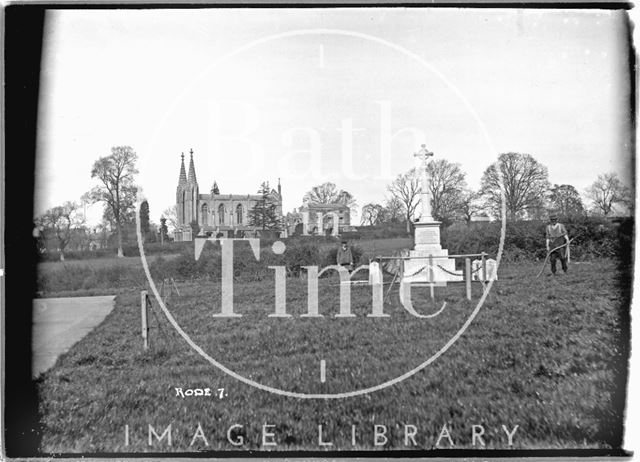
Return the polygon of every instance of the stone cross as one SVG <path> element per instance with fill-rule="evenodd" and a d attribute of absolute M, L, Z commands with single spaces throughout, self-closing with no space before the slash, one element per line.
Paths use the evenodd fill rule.
<path fill-rule="evenodd" d="M 428 158 L 434 156 L 434 153 L 430 151 L 427 149 L 425 144 L 421 144 L 421 150 L 416 153 L 414 153 L 414 157 L 416 157 L 422 160 L 422 166 L 425 170 L 426 172 Z"/>
<path fill-rule="evenodd" d="M 422 144 L 420 150 L 416 153 L 414 153 L 414 157 L 421 159 L 422 163 L 422 177 L 421 206 L 422 214 L 421 212 L 420 222 L 433 222 L 434 220 L 432 216 L 429 177 L 428 175 L 427 164 L 429 157 L 434 156 L 434 153 L 428 150 L 425 144 Z"/>

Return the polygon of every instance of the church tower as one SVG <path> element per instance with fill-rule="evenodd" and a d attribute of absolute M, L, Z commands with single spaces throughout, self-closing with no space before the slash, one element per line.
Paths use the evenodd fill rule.
<path fill-rule="evenodd" d="M 181 155 L 181 165 L 178 184 L 176 192 L 176 206 L 177 220 L 180 227 L 185 224 L 185 203 L 186 195 L 187 177 L 185 169 L 184 158 L 184 152 Z"/>
<path fill-rule="evenodd" d="M 198 209 L 199 189 L 196 176 L 193 155 L 193 148 L 190 151 L 190 161 L 187 181 L 185 187 L 186 196 L 185 201 L 185 225 L 189 225 L 193 221 L 199 222 L 198 217 Z"/>

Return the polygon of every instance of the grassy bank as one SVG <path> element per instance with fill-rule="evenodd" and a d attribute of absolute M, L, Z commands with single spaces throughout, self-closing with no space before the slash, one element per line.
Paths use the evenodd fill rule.
<path fill-rule="evenodd" d="M 540 267 L 534 263 L 502 265 L 491 295 L 462 337 L 436 362 L 393 387 L 355 398 L 332 400 L 304 400 L 279 396 L 246 385 L 220 372 L 191 349 L 156 309 L 151 315 L 152 349 L 142 352 L 139 330 L 139 290 L 119 294 L 115 309 L 99 327 L 60 358 L 55 367 L 40 378 L 43 450 L 49 452 L 245 450 L 252 449 L 318 449 L 318 425 L 323 425 L 324 439 L 333 443 L 332 449 L 405 449 L 405 425 L 415 425 L 417 447 L 432 448 L 446 423 L 456 448 L 472 447 L 472 425 L 483 425 L 485 447 L 508 448 L 502 424 L 511 430 L 517 425 L 513 448 L 586 448 L 619 446 L 622 419 L 617 382 L 625 368 L 621 297 L 613 262 L 573 265 L 567 276 L 533 278 Z M 335 393 L 375 385 L 414 368 L 439 349 L 460 328 L 478 300 L 481 288 L 476 284 L 473 303 L 465 302 L 460 285 L 437 290 L 435 303 L 430 302 L 427 289 L 417 289 L 413 299 L 419 313 L 434 313 L 447 300 L 446 310 L 433 319 L 417 319 L 407 313 L 397 301 L 397 287 L 384 307 L 390 318 L 369 318 L 371 295 L 366 287 L 353 287 L 351 310 L 357 318 L 335 318 L 339 304 L 335 277 L 320 281 L 319 307 L 325 318 L 300 318 L 307 308 L 306 281 L 287 279 L 287 309 L 292 318 L 267 317 L 274 310 L 274 279 L 236 284 L 235 309 L 243 318 L 223 319 L 211 317 L 220 310 L 220 287 L 214 280 L 180 284 L 181 298 L 174 294 L 168 304 L 176 320 L 206 352 L 237 373 L 266 385 L 304 393 Z M 227 396 L 181 398 L 174 387 L 224 389 Z M 165 440 L 147 445 L 149 423 L 160 433 L 171 423 L 172 447 Z M 262 425 L 273 424 L 277 446 L 262 447 Z M 374 447 L 372 435 L 376 424 L 386 426 L 387 445 Z M 232 436 L 244 436 L 244 445 L 237 447 L 227 441 L 227 428 L 239 423 Z M 200 438 L 189 446 L 199 423 L 209 446 Z M 326 360 L 326 383 L 320 382 L 320 360 Z M 357 429 L 356 447 L 351 442 L 352 424 Z M 125 424 L 130 430 L 129 446 L 125 446 Z M 439 446 L 450 447 L 446 437 Z"/>

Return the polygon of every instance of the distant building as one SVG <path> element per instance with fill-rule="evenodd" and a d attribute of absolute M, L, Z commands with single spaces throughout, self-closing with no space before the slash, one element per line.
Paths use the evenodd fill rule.
<path fill-rule="evenodd" d="M 338 233 L 343 232 L 346 228 L 350 228 L 350 210 L 349 206 L 341 203 L 325 204 L 311 202 L 303 205 L 299 210 L 303 217 L 303 224 L 307 216 L 307 234 L 329 234 L 334 232 L 335 221 L 337 218 Z M 321 224 L 319 220 L 323 220 Z"/>
<path fill-rule="evenodd" d="M 259 194 L 221 194 L 215 180 L 209 194 L 200 194 L 196 176 L 192 149 L 188 175 L 185 173 L 184 154 L 182 156 L 179 178 L 176 194 L 176 206 L 178 226 L 175 232 L 175 241 L 193 241 L 191 222 L 196 221 L 200 227 L 199 236 L 214 236 L 221 234 L 225 237 L 245 237 L 254 236 L 259 232 L 256 228 L 249 225 L 249 211 L 263 198 Z M 277 213 L 282 218 L 282 198 L 280 181 L 276 190 L 271 189 L 270 197 L 277 205 Z"/>

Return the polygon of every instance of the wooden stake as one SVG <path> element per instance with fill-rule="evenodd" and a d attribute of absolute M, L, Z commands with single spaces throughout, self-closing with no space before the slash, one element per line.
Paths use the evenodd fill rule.
<path fill-rule="evenodd" d="M 487 280 L 486 265 L 486 261 L 485 254 L 483 251 L 482 256 L 482 262 L 483 280 L 483 285 Z"/>
<path fill-rule="evenodd" d="M 147 319 L 147 290 L 142 290 L 141 293 L 141 312 L 142 332 L 144 351 L 148 350 L 149 345 L 148 340 L 148 331 L 149 331 Z"/>
<path fill-rule="evenodd" d="M 465 273 L 466 291 L 467 299 L 471 301 L 471 262 L 470 258 L 465 258 Z"/>
<path fill-rule="evenodd" d="M 429 258 L 429 272 L 430 292 L 430 296 L 433 301 L 434 298 L 434 276 L 433 261 L 433 257 L 430 253 Z"/>

